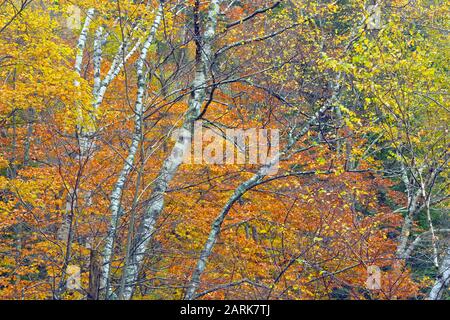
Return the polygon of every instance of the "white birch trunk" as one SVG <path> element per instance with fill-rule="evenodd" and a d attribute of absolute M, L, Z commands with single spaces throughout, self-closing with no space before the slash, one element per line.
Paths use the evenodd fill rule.
<path fill-rule="evenodd" d="M 91 8 L 87 10 L 87 15 L 82 28 L 77 44 L 77 51 L 74 65 L 74 69 L 78 76 L 82 75 L 81 74 L 81 69 L 84 51 L 86 44 L 87 39 L 87 35 L 95 10 Z M 76 190 L 69 189 L 66 199 L 66 205 L 65 203 L 66 210 L 65 214 L 63 218 L 63 222 L 58 231 L 59 239 L 65 241 L 69 247 L 70 244 L 70 240 L 68 236 L 68 231 L 71 227 L 72 222 L 69 212 L 74 209 L 70 207 L 73 205 L 72 195 L 76 195 Z M 79 87 L 80 84 L 78 80 L 74 80 L 74 87 Z M 78 110 L 77 111 L 79 117 L 81 109 L 77 105 Z M 79 130 L 79 127 L 76 129 Z M 65 272 L 65 270 L 62 271 Z"/>
<path fill-rule="evenodd" d="M 142 121 L 144 108 L 143 101 L 146 89 L 146 73 L 144 72 L 145 62 L 149 48 L 153 41 L 162 19 L 163 11 L 162 5 L 160 5 L 156 14 L 155 19 L 148 36 L 143 45 L 137 64 L 137 95 L 135 105 L 135 127 L 127 157 L 111 195 L 110 206 L 111 215 L 109 228 L 105 239 L 105 243 L 103 251 L 103 264 L 101 272 L 100 285 L 100 290 L 105 292 L 107 300 L 110 294 L 109 275 L 110 275 L 111 259 L 113 252 L 114 243 L 119 217 L 119 212 L 121 204 L 121 198 L 126 180 L 133 167 L 134 159 L 138 149 L 142 134 Z"/>
<path fill-rule="evenodd" d="M 127 51 L 127 47 L 123 42 L 119 47 L 119 49 L 107 74 L 104 79 L 100 82 L 97 93 L 96 92 L 93 109 L 96 111 L 102 102 L 107 89 L 110 83 L 116 78 L 120 71 L 123 67 L 125 62 L 135 53 L 138 48 L 140 44 L 140 40 L 139 39 L 125 57 L 123 57 L 124 50 Z"/>
<path fill-rule="evenodd" d="M 94 101 L 96 101 L 98 93 L 100 88 L 101 82 L 101 71 L 102 51 L 103 31 L 103 27 L 99 26 L 95 32 L 94 45 L 93 60 L 94 78 L 93 91 Z M 94 124 L 90 123 L 85 126 L 80 125 L 79 132 L 79 136 L 80 156 L 82 157 L 86 156 L 93 145 L 92 136 L 94 132 Z M 94 102 L 91 112 L 92 121 L 94 121 L 96 110 L 97 108 Z M 80 109 L 80 116 L 82 120 L 82 112 Z"/>
<path fill-rule="evenodd" d="M 442 261 L 437 279 L 429 295 L 429 299 L 432 300 L 438 300 L 442 299 L 442 296 L 446 287 L 449 285 L 450 281 L 450 246 L 449 246 L 446 251 L 445 255 Z"/>
<path fill-rule="evenodd" d="M 96 31 L 94 42 L 93 65 L 94 73 L 94 77 L 93 96 L 97 98 L 101 83 L 101 65 L 102 59 L 103 31 L 103 27 L 99 27 Z"/>
<path fill-rule="evenodd" d="M 164 161 L 158 176 L 154 182 L 152 192 L 142 220 L 140 224 L 132 245 L 131 255 L 129 258 L 130 263 L 124 271 L 125 283 L 123 294 L 123 299 L 131 299 L 138 276 L 141 263 L 144 257 L 147 246 L 153 235 L 156 222 L 164 207 L 164 199 L 165 193 L 169 184 L 173 178 L 183 160 L 184 155 L 191 145 L 191 132 L 195 121 L 200 113 L 202 105 L 206 96 L 206 73 L 211 63 L 212 52 L 211 47 L 216 32 L 217 18 L 220 11 L 220 6 L 221 0 L 212 0 L 208 10 L 208 16 L 205 30 L 203 34 L 200 61 L 197 61 L 195 76 L 192 85 L 194 91 L 189 103 L 188 109 L 177 141 L 170 154 Z"/>
<path fill-rule="evenodd" d="M 422 196 L 425 202 L 426 209 L 427 219 L 429 225 L 431 236 L 431 240 L 433 252 L 433 261 L 434 265 L 438 270 L 439 268 L 438 258 L 437 239 L 435 233 L 435 229 L 433 223 L 431 215 L 430 207 L 431 199 L 431 189 L 429 194 L 427 195 L 426 187 L 422 177 L 422 173 L 420 170 L 419 174 L 421 182 L 420 183 L 422 192 Z"/>
<path fill-rule="evenodd" d="M 236 201 L 240 200 L 241 196 L 260 182 L 273 170 L 273 166 L 277 164 L 282 157 L 287 154 L 297 141 L 307 133 L 312 125 L 317 121 L 322 114 L 331 108 L 335 107 L 340 89 L 340 84 L 341 74 L 338 74 L 332 87 L 333 91 L 332 97 L 325 103 L 303 127 L 295 136 L 291 138 L 286 148 L 275 156 L 266 164 L 261 167 L 251 178 L 244 182 L 238 187 L 222 209 L 220 213 L 214 221 L 212 225 L 210 233 L 198 260 L 186 292 L 185 297 L 186 300 L 191 300 L 195 299 L 195 295 L 200 283 L 200 279 L 206 267 L 207 261 L 212 252 L 215 243 L 221 231 L 222 224 L 225 218 Z"/>
<path fill-rule="evenodd" d="M 95 115 L 104 98 L 107 89 L 110 84 L 117 76 L 127 60 L 134 54 L 139 46 L 140 41 L 138 40 L 128 54 L 124 58 L 124 53 L 127 49 L 127 45 L 125 45 L 125 38 L 120 45 L 119 49 L 114 58 L 111 66 L 103 81 L 101 78 L 102 49 L 105 38 L 103 27 L 99 26 L 96 31 L 94 41 L 93 63 L 94 77 L 92 111 L 92 121 L 95 122 Z M 86 45 L 87 37 L 87 33 L 94 13 L 94 9 L 89 9 L 79 40 L 77 47 L 78 47 L 75 65 L 75 70 L 79 76 L 81 73 L 81 67 L 84 49 Z M 92 137 L 95 132 L 95 126 L 92 124 L 85 127 L 79 125 L 79 135 L 80 155 L 84 157 L 93 146 L 94 142 Z M 79 121 L 83 120 L 82 109 L 77 109 Z M 74 85 L 79 86 L 79 82 L 77 80 Z"/>
<path fill-rule="evenodd" d="M 87 15 L 80 34 L 77 45 L 77 51 L 74 68 L 76 73 L 80 76 L 81 74 L 82 58 L 83 60 L 84 49 L 86 45 L 87 38 L 87 34 L 89 29 L 89 27 L 92 21 L 95 10 L 91 8 L 87 10 Z M 75 86 L 79 86 L 79 82 L 75 80 Z"/>
<path fill-rule="evenodd" d="M 418 208 L 418 202 L 420 195 L 419 189 L 416 194 L 412 198 L 408 206 L 408 210 L 404 219 L 397 248 L 396 254 L 399 259 L 404 260 L 409 259 L 408 249 L 408 245 L 411 233 L 411 230 L 413 226 L 414 217 Z"/>
<path fill-rule="evenodd" d="M 420 190 L 415 190 L 410 183 L 408 176 L 408 172 L 403 162 L 401 166 L 402 174 L 402 179 L 406 189 L 408 198 L 407 209 L 406 215 L 404 219 L 396 252 L 397 257 L 401 260 L 405 260 L 409 258 L 408 253 L 407 255 L 408 244 L 413 224 L 414 217 L 419 206 L 418 202 L 421 195 Z"/>
<path fill-rule="evenodd" d="M 81 77 L 81 72 L 82 62 L 87 40 L 87 36 L 89 29 L 89 27 L 92 21 L 95 11 L 92 7 L 86 11 L 87 13 L 86 18 L 81 31 L 77 45 L 77 51 L 74 68 L 77 75 Z M 80 123 L 77 128 L 78 134 L 78 140 L 80 148 L 80 157 L 83 157 L 86 147 L 86 142 L 83 138 L 82 128 L 81 124 L 83 121 L 83 114 L 80 104 L 77 107 L 77 118 Z M 75 80 L 74 83 L 75 87 L 79 87 L 80 84 L 78 80 Z"/>

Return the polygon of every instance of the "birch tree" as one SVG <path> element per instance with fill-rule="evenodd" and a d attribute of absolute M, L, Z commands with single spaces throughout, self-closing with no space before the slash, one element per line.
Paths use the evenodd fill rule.
<path fill-rule="evenodd" d="M 0 299 L 252 299 L 447 299 L 449 282 L 448 151 L 447 60 L 446 5 L 443 1 L 406 3 L 400 8 L 383 1 L 310 2 L 292 1 L 158 1 L 60 1 L 5 1 L 0 4 Z M 381 287 L 374 291 L 367 277 L 377 266 L 382 272 Z M 179 133 L 174 142 L 169 139 L 175 130 Z M 196 162 L 185 162 L 190 154 Z"/>
<path fill-rule="evenodd" d="M 291 152 L 299 153 L 302 150 L 296 150 L 296 145 L 304 136 L 310 132 L 311 127 L 319 123 L 324 114 L 331 110 L 339 110 L 341 106 L 340 103 L 340 95 L 342 87 L 343 78 L 345 77 L 344 71 L 341 70 L 335 73 L 329 84 L 331 91 L 330 95 L 323 103 L 317 111 L 305 121 L 297 123 L 289 130 L 286 146 L 278 153 L 266 163 L 258 169 L 256 173 L 249 179 L 241 183 L 236 189 L 233 194 L 227 201 L 221 211 L 212 224 L 210 232 L 201 252 L 193 272 L 184 297 L 188 301 L 196 298 L 196 293 L 200 284 L 200 279 L 206 268 L 207 262 L 212 252 L 217 239 L 220 234 L 223 222 L 233 205 L 247 192 L 261 184 L 268 175 L 281 161 L 289 159 Z M 363 19 L 356 24 L 351 28 L 349 38 L 351 42 L 344 46 L 343 54 L 345 55 L 358 33 L 359 29 L 363 27 L 367 22 L 367 18 L 365 15 Z M 298 175 L 313 175 L 320 172 L 313 170 L 309 172 L 289 172 L 284 175 L 273 177 L 271 179 L 281 178 Z M 303 114 L 294 113 L 297 118 Z M 308 147 L 303 150 L 308 150 Z"/>
<path fill-rule="evenodd" d="M 144 69 L 148 51 L 154 40 L 157 31 L 161 22 L 163 14 L 163 5 L 162 1 L 156 10 L 155 19 L 147 37 L 144 42 L 136 65 L 137 77 L 137 94 L 135 104 L 135 126 L 129 151 L 123 167 L 119 174 L 119 176 L 111 195 L 111 203 L 110 207 L 111 213 L 110 224 L 107 235 L 105 239 L 105 245 L 103 251 L 103 265 L 100 285 L 102 290 L 106 290 L 106 298 L 109 298 L 110 294 L 109 276 L 110 274 L 111 258 L 113 253 L 114 241 L 118 223 L 121 197 L 126 180 L 132 169 L 137 150 L 142 137 L 142 125 L 144 110 L 144 99 L 147 82 L 147 73 Z"/>
<path fill-rule="evenodd" d="M 180 130 L 178 138 L 170 154 L 163 162 L 159 175 L 154 181 L 151 195 L 143 217 L 136 234 L 133 240 L 131 254 L 128 258 L 130 262 L 126 269 L 124 270 L 125 284 L 123 295 L 124 299 L 130 299 L 139 274 L 139 268 L 154 231 L 156 221 L 164 207 L 164 195 L 170 182 L 175 174 L 182 161 L 184 156 L 191 144 L 191 133 L 194 123 L 201 111 L 201 107 L 206 97 L 206 82 L 207 74 L 212 63 L 212 47 L 216 29 L 218 16 L 220 12 L 221 0 L 212 0 L 208 9 L 207 18 L 203 35 L 196 41 L 198 54 L 196 62 L 194 79 L 192 83 L 193 92 L 189 102 L 188 110 L 186 112 L 185 119 Z M 199 7 L 199 3 L 197 3 L 197 11 Z"/>
<path fill-rule="evenodd" d="M 450 248 L 447 248 L 447 249 L 440 265 L 440 267 L 436 282 L 435 283 L 431 290 L 431 291 L 429 295 L 429 299 L 434 300 L 439 300 L 441 299 L 444 292 L 450 281 Z"/>

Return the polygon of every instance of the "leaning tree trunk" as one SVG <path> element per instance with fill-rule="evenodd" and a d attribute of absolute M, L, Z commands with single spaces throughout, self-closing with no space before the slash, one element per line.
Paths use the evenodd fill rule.
<path fill-rule="evenodd" d="M 220 9 L 221 0 L 212 0 L 208 10 L 208 14 L 207 21 L 203 35 L 200 39 L 196 39 L 197 49 L 198 54 L 196 61 L 196 65 L 195 76 L 192 85 L 193 91 L 183 125 L 179 131 L 179 136 L 169 156 L 165 159 L 158 175 L 154 182 L 152 192 L 142 220 L 138 228 L 136 235 L 133 240 L 131 253 L 129 259 L 129 264 L 124 271 L 125 283 L 123 294 L 123 299 L 131 299 L 135 285 L 138 278 L 139 268 L 144 257 L 147 246 L 152 237 L 157 220 L 164 207 L 164 196 L 169 184 L 173 178 L 183 160 L 185 154 L 191 145 L 191 132 L 195 121 L 200 114 L 201 108 L 206 96 L 206 79 L 207 71 L 211 63 L 212 53 L 212 44 L 215 36 L 218 16 Z"/>
<path fill-rule="evenodd" d="M 248 191 L 258 185 L 269 173 L 273 171 L 275 165 L 278 165 L 279 161 L 284 155 L 288 154 L 291 149 L 300 138 L 307 134 L 313 124 L 317 122 L 322 114 L 328 110 L 336 106 L 340 89 L 340 80 L 342 75 L 339 73 L 336 77 L 335 83 L 332 84 L 333 92 L 332 96 L 325 103 L 305 124 L 294 137 L 293 136 L 284 150 L 278 153 L 267 163 L 262 166 L 251 178 L 239 185 L 233 194 L 229 199 L 213 223 L 208 237 L 196 265 L 185 295 L 185 300 L 191 300 L 195 299 L 195 295 L 200 283 L 200 279 L 206 267 L 207 260 L 211 254 L 217 239 L 221 231 L 221 227 L 225 218 L 234 204 Z"/>
<path fill-rule="evenodd" d="M 144 44 L 137 62 L 137 95 L 135 105 L 135 126 L 129 151 L 123 167 L 120 173 L 111 195 L 110 204 L 111 215 L 109 228 L 105 239 L 105 243 L 103 251 L 103 263 L 100 281 L 100 285 L 101 295 L 105 295 L 106 300 L 110 297 L 110 286 L 109 282 L 110 274 L 111 261 L 113 250 L 115 237 L 118 225 L 120 205 L 122 195 L 126 180 L 133 167 L 134 159 L 138 149 L 142 134 L 142 124 L 144 108 L 143 102 L 146 86 L 146 75 L 144 71 L 145 63 L 150 46 L 154 39 L 157 30 L 162 20 L 163 10 L 162 4 L 160 4 L 155 19 L 148 36 Z"/>
<path fill-rule="evenodd" d="M 446 251 L 445 255 L 442 261 L 437 279 L 429 295 L 429 299 L 432 300 L 439 300 L 441 299 L 446 287 L 449 285 L 450 281 L 450 246 L 449 246 Z"/>
<path fill-rule="evenodd" d="M 342 79 L 343 73 L 339 72 L 331 83 L 332 92 L 331 96 L 324 104 L 304 125 L 294 136 L 289 138 L 288 144 L 284 150 L 280 152 L 264 165 L 249 179 L 240 185 L 229 199 L 213 223 L 208 237 L 198 260 L 185 294 L 185 299 L 190 300 L 195 299 L 197 290 L 200 284 L 200 279 L 206 267 L 207 261 L 212 252 L 215 243 L 221 231 L 222 224 L 225 218 L 236 201 L 240 199 L 242 195 L 259 184 L 268 174 L 283 156 L 289 153 L 291 149 L 300 138 L 307 134 L 313 124 L 317 122 L 322 114 L 333 108 L 337 108 Z M 352 30 L 352 38 L 356 35 L 360 27 L 364 25 L 367 21 L 367 17 L 364 17 L 358 27 Z M 345 49 L 349 49 L 352 44 L 352 41 Z"/>

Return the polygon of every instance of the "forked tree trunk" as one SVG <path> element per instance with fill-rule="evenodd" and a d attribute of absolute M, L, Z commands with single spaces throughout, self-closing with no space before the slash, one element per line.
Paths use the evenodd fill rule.
<path fill-rule="evenodd" d="M 191 131 L 197 118 L 201 112 L 201 108 L 206 96 L 206 81 L 207 71 L 211 65 L 212 53 L 212 45 L 216 32 L 217 20 L 220 9 L 221 0 L 212 0 L 209 6 L 207 20 L 204 32 L 202 38 L 196 40 L 198 56 L 196 64 L 195 76 L 192 85 L 193 91 L 182 127 L 179 131 L 179 136 L 169 156 L 165 159 L 158 175 L 154 182 L 152 192 L 142 220 L 133 241 L 129 264 L 124 271 L 125 283 L 123 294 L 123 299 L 131 299 L 138 276 L 141 263 L 144 257 L 149 242 L 152 238 L 157 220 L 164 207 L 164 199 L 167 188 L 174 176 L 183 160 L 185 154 L 191 145 Z"/>
<path fill-rule="evenodd" d="M 123 167 L 120 173 L 111 195 L 110 205 L 111 215 L 109 228 L 105 239 L 105 243 L 102 256 L 103 262 L 100 285 L 101 289 L 101 295 L 105 295 L 106 299 L 110 298 L 110 282 L 109 284 L 110 274 L 111 260 L 113 252 L 114 242 L 118 224 L 119 216 L 119 212 L 121 205 L 121 199 L 126 180 L 133 167 L 134 160 L 142 135 L 142 124 L 144 108 L 143 102 L 146 89 L 146 73 L 144 72 L 145 62 L 150 46 L 153 42 L 156 32 L 162 20 L 163 10 L 162 3 L 157 10 L 156 16 L 147 38 L 145 41 L 137 63 L 137 95 L 135 105 L 135 126 L 129 151 Z"/>

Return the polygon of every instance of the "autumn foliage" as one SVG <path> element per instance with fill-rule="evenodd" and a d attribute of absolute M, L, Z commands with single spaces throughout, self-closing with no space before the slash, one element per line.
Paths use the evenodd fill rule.
<path fill-rule="evenodd" d="M 6 1 L 0 7 L 0 299 L 426 299 L 432 287 L 448 284 L 446 265 L 450 267 L 448 204 L 448 31 L 445 1 L 353 1 L 116 1 Z M 205 128 L 220 133 L 227 129 L 279 129 L 281 155 L 277 174 L 257 176 L 264 164 L 172 164 L 180 141 L 172 138 L 175 129 L 188 128 L 201 119 Z M 382 287 L 374 289 L 367 284 L 369 266 L 379 267 Z M 79 283 L 67 284 L 74 276 L 73 269 L 80 268 Z M 134 255 L 143 238 L 145 242 L 145 255 Z M 439 298 L 448 297 L 447 289 L 439 289 Z M 107 239 L 113 247 L 107 259 Z M 137 265 L 134 277 L 126 269 Z M 156 223 L 149 228 L 150 216 Z"/>

